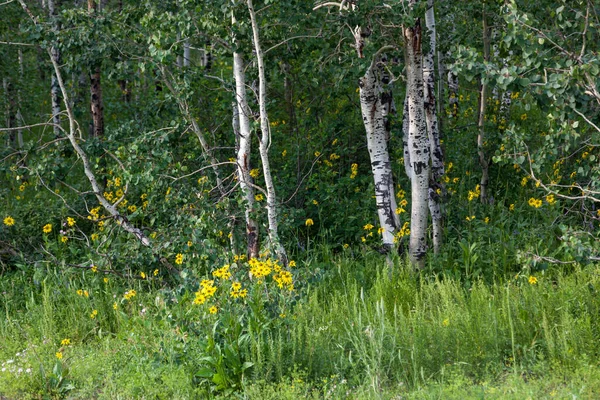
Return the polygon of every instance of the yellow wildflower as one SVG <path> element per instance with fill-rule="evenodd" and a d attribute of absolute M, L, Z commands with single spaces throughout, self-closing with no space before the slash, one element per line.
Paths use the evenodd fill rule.
<path fill-rule="evenodd" d="M 156 268 L 153 272 L 153 276 L 157 276 L 159 274 L 159 270 L 157 269 Z"/>
<path fill-rule="evenodd" d="M 528 282 L 532 285 L 537 284 L 538 280 L 535 276 L 531 276 L 528 278 Z"/>
<path fill-rule="evenodd" d="M 60 239 L 62 243 L 66 243 L 68 241 L 68 237 L 66 236 L 61 236 Z"/>
<path fill-rule="evenodd" d="M 314 223 L 313 219 L 309 218 L 310 219 L 306 219 L 305 224 L 308 228 L 309 227 L 314 225 Z"/>
<path fill-rule="evenodd" d="M 255 196 L 255 200 L 259 202 L 264 200 L 264 198 L 263 194 L 256 194 Z"/>
<path fill-rule="evenodd" d="M 98 314 L 98 311 L 94 309 L 90 314 L 90 318 L 93 319 L 95 319 Z"/>
<path fill-rule="evenodd" d="M 252 178 L 256 178 L 258 177 L 260 172 L 259 173 L 259 169 L 255 168 L 257 169 L 252 169 L 249 174 Z"/>
<path fill-rule="evenodd" d="M 68 217 L 67 220 L 67 225 L 71 227 L 75 225 L 76 223 L 75 219 L 71 217 Z"/>
<path fill-rule="evenodd" d="M 213 306 L 209 308 L 209 313 L 212 314 L 216 314 L 218 310 L 216 306 Z"/>
<path fill-rule="evenodd" d="M 60 360 L 64 357 L 63 356 L 62 352 L 56 352 L 55 355 L 58 360 Z"/>
<path fill-rule="evenodd" d="M 369 231 L 375 227 L 371 224 L 369 223 L 367 224 L 364 226 L 363 225 L 363 229 Z"/>
<path fill-rule="evenodd" d="M 175 262 L 175 263 L 179 265 L 183 264 L 183 254 L 179 253 L 176 255 Z"/>
<path fill-rule="evenodd" d="M 43 232 L 46 233 L 50 233 L 52 230 L 52 224 L 46 224 L 43 228 Z"/>
<path fill-rule="evenodd" d="M 71 340 L 68 338 L 66 338 L 62 340 L 61 343 L 62 346 L 67 346 L 71 344 Z"/>
<path fill-rule="evenodd" d="M 92 265 L 91 267 L 91 271 L 94 273 L 95 273 L 99 270 L 98 269 L 96 265 Z"/>
<path fill-rule="evenodd" d="M 15 224 L 15 220 L 10 216 L 6 216 L 8 217 L 4 218 L 3 223 L 7 226 L 13 226 Z"/>
<path fill-rule="evenodd" d="M 146 275 L 145 272 L 141 271 L 140 274 L 141 279 L 146 279 Z"/>

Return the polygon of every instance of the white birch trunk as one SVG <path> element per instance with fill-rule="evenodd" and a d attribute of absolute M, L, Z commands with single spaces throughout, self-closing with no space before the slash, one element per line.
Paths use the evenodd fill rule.
<path fill-rule="evenodd" d="M 251 144 L 250 109 L 248 105 L 246 88 L 245 67 L 243 59 L 240 53 L 234 51 L 233 56 L 233 71 L 235 83 L 235 92 L 236 98 L 234 114 L 234 127 L 237 123 L 238 130 L 237 135 L 238 146 L 237 155 L 237 169 L 238 179 L 244 200 L 245 206 L 246 237 L 247 241 L 247 254 L 249 258 L 254 258 L 258 257 L 259 251 L 259 231 L 257 222 L 252 217 L 252 211 L 254 207 L 255 197 L 255 192 L 252 184 L 252 178 L 250 175 Z M 232 14 L 232 26 L 237 22 Z"/>
<path fill-rule="evenodd" d="M 287 255 L 280 241 L 278 233 L 278 206 L 276 194 L 271 172 L 268 153 L 271 138 L 267 111 L 266 106 L 267 101 L 265 71 L 263 55 L 260 43 L 258 26 L 252 0 L 247 0 L 247 5 L 251 20 L 253 36 L 253 40 L 258 68 L 259 88 L 259 111 L 260 117 L 261 135 L 259 143 L 259 151 L 261 159 L 264 178 L 267 195 L 267 209 L 269 238 L 277 256 L 284 265 L 287 266 Z"/>
<path fill-rule="evenodd" d="M 428 198 L 430 166 L 430 150 L 424 114 L 424 98 L 423 65 L 421 44 L 422 38 L 420 19 L 416 19 L 414 27 L 403 27 L 405 43 L 409 121 L 408 126 L 408 146 L 410 154 L 411 172 L 411 198 L 412 202 L 409 250 L 411 263 L 418 268 L 423 268 L 425 264 L 425 258 L 427 246 Z M 416 1 L 412 0 L 411 5 Z"/>
<path fill-rule="evenodd" d="M 392 171 L 387 143 L 388 133 L 386 121 L 391 103 L 391 93 L 387 93 L 384 89 L 381 77 L 382 70 L 381 66 L 382 62 L 379 55 L 375 55 L 371 64 L 359 82 L 361 110 L 366 133 L 372 171 L 374 180 L 376 203 L 380 226 L 383 230 L 382 239 L 384 247 L 389 250 L 394 246 L 394 234 L 399 225 L 399 220 L 395 212 L 397 207 L 395 196 Z"/>
<path fill-rule="evenodd" d="M 434 5 L 434 0 L 427 0 L 428 7 L 425 16 L 426 26 L 430 44 L 429 49 L 424 59 L 423 77 L 424 81 L 424 104 L 431 158 L 431 173 L 428 199 L 429 207 L 432 219 L 433 233 L 433 245 L 435 254 L 439 254 L 441 247 L 443 233 L 442 228 L 442 216 L 439 203 L 440 197 L 437 191 L 442 189 L 441 179 L 444 174 L 443 152 L 440 143 L 440 136 L 436 110 L 435 81 L 435 66 L 434 62 L 436 50 L 436 35 Z"/>

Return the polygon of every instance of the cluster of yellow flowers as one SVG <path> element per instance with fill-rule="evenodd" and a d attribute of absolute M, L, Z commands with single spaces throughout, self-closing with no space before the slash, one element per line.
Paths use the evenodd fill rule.
<path fill-rule="evenodd" d="M 283 289 L 285 285 L 286 287 L 289 291 L 293 291 L 294 287 L 291 272 L 287 271 L 279 271 L 279 272 L 273 275 L 273 280 L 278 283 L 277 284 L 280 289 Z"/>
<path fill-rule="evenodd" d="M 529 199 L 528 203 L 531 207 L 540 208 L 542 205 L 542 200 L 540 199 L 536 199 L 532 197 L 532 198 Z"/>
<path fill-rule="evenodd" d="M 242 262 L 246 260 L 246 255 L 234 255 L 234 259 L 233 257 L 234 262 L 238 262 L 238 261 Z"/>
<path fill-rule="evenodd" d="M 357 176 L 358 170 L 358 164 L 354 163 L 351 166 L 351 173 L 350 178 L 353 179 Z"/>
<path fill-rule="evenodd" d="M 394 238 L 394 242 L 397 243 L 402 237 L 410 235 L 410 231 L 409 226 L 410 228 L 410 224 L 409 222 L 405 222 L 402 227 L 396 234 Z"/>
<path fill-rule="evenodd" d="M 136 290 L 132 289 L 127 291 L 126 291 L 123 296 L 125 300 L 129 300 L 134 297 L 136 296 Z"/>
<path fill-rule="evenodd" d="M 248 290 L 246 289 L 242 289 L 241 284 L 242 283 L 236 282 L 235 282 L 231 284 L 230 297 L 235 298 L 244 298 L 247 296 Z"/>
<path fill-rule="evenodd" d="M 476 187 L 474 191 L 469 191 L 468 196 L 468 201 L 471 201 L 479 197 L 480 195 L 480 185 L 476 185 Z"/>
<path fill-rule="evenodd" d="M 90 314 L 90 318 L 93 319 L 95 319 L 98 314 L 98 312 L 95 308 Z"/>
<path fill-rule="evenodd" d="M 214 285 L 214 280 L 203 280 L 200 284 L 200 288 L 195 294 L 195 298 L 192 304 L 200 305 L 204 304 L 207 300 L 214 296 L 217 290 L 217 289 Z"/>
<path fill-rule="evenodd" d="M 250 268 L 250 273 L 251 277 L 256 277 L 259 281 L 263 278 L 269 275 L 272 271 L 274 266 L 279 267 L 278 261 L 273 262 L 270 258 L 265 261 L 261 261 L 255 258 L 253 258 L 248 261 Z"/>
<path fill-rule="evenodd" d="M 89 220 L 96 221 L 100 218 L 99 213 L 100 209 L 101 211 L 101 205 L 90 210 L 90 215 L 87 217 Z"/>
<path fill-rule="evenodd" d="M 228 264 L 212 272 L 213 277 L 218 278 L 225 280 L 229 280 L 231 276 L 231 272 L 229 271 L 230 267 Z"/>
<path fill-rule="evenodd" d="M 80 296 L 89 297 L 89 293 L 88 290 L 79 289 L 75 292 Z"/>

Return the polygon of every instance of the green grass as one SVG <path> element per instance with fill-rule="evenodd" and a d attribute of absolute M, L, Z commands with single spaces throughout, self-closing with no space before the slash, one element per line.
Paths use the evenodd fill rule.
<path fill-rule="evenodd" d="M 391 273 L 383 259 L 371 253 L 353 262 L 345 256 L 321 252 L 327 262 L 316 259 L 299 268 L 298 276 L 314 277 L 298 284 L 301 295 L 288 315 L 257 328 L 246 325 L 237 333 L 221 332 L 227 324 L 221 316 L 204 321 L 185 299 L 185 293 L 175 301 L 177 293 L 147 282 L 130 282 L 111 277 L 107 284 L 96 274 L 50 271 L 8 273 L 0 278 L 3 317 L 0 322 L 0 361 L 7 370 L 0 372 L 0 395 L 19 398 L 187 398 L 233 396 L 244 398 L 412 398 L 416 399 L 453 398 L 592 398 L 600 389 L 600 370 L 598 366 L 600 326 L 599 271 L 594 265 L 566 274 L 537 274 L 537 284 L 528 283 L 529 275 L 518 275 L 509 281 L 487 284 L 480 280 L 466 285 L 457 279 L 407 273 L 400 262 Z M 198 371 L 206 365 L 206 358 L 222 354 L 228 343 L 239 340 L 239 358 L 254 364 L 244 374 L 238 373 L 242 387 L 232 392 L 211 390 L 210 380 L 199 380 Z M 139 293 L 132 301 L 120 303 L 116 311 L 112 306 L 116 298 L 132 287 Z M 232 364 L 225 361 L 220 364 L 228 377 L 235 375 Z M 213 338 L 223 351 L 219 352 L 207 345 L 206 338 Z M 90 290 L 90 297 L 77 295 L 78 288 Z M 63 347 L 59 342 L 68 337 L 72 343 Z M 310 269 L 312 265 L 321 267 L 319 275 Z M 96 308 L 98 316 L 92 320 L 89 313 Z M 55 354 L 60 351 L 64 357 L 59 361 Z"/>

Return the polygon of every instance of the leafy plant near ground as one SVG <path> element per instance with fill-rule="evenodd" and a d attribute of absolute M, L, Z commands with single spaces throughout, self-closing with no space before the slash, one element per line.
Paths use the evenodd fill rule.
<path fill-rule="evenodd" d="M 238 393 L 293 396 L 299 393 L 317 397 L 344 398 L 398 395 L 418 397 L 427 393 L 463 393 L 469 387 L 491 394 L 515 389 L 540 393 L 565 393 L 580 381 L 554 386 L 542 379 L 560 374 L 572 377 L 582 368 L 595 368 L 599 327 L 594 317 L 600 309 L 597 293 L 600 283 L 596 267 L 577 268 L 571 273 L 525 270 L 506 281 L 489 284 L 474 278 L 468 285 L 450 276 L 419 277 L 403 271 L 400 261 L 392 272 L 378 255 L 369 252 L 350 260 L 347 253 L 332 257 L 327 249 L 315 250 L 309 263 L 296 268 L 294 290 L 299 292 L 291 304 L 270 273 L 260 284 L 255 276 L 248 282 L 250 266 L 244 262 L 216 269 L 210 286 L 198 279 L 191 289 L 170 289 L 159 286 L 159 278 L 135 279 L 109 278 L 107 283 L 91 270 L 80 273 L 46 269 L 40 282 L 28 272 L 18 272 L 0 280 L 5 318 L 0 324 L 0 331 L 6 339 L 0 350 L 4 370 L 0 373 L 0 394 L 36 397 L 36 393 L 57 397 L 90 395 L 136 397 L 158 394 L 155 382 L 160 382 L 162 396 L 188 397 Z M 238 278 L 249 290 L 245 298 L 230 297 Z M 202 304 L 193 304 L 206 287 L 219 288 Z M 309 266 L 323 268 L 320 276 L 307 274 Z M 18 289 L 24 285 L 31 288 L 29 294 Z M 8 367 L 18 360 L 21 370 Z"/>

